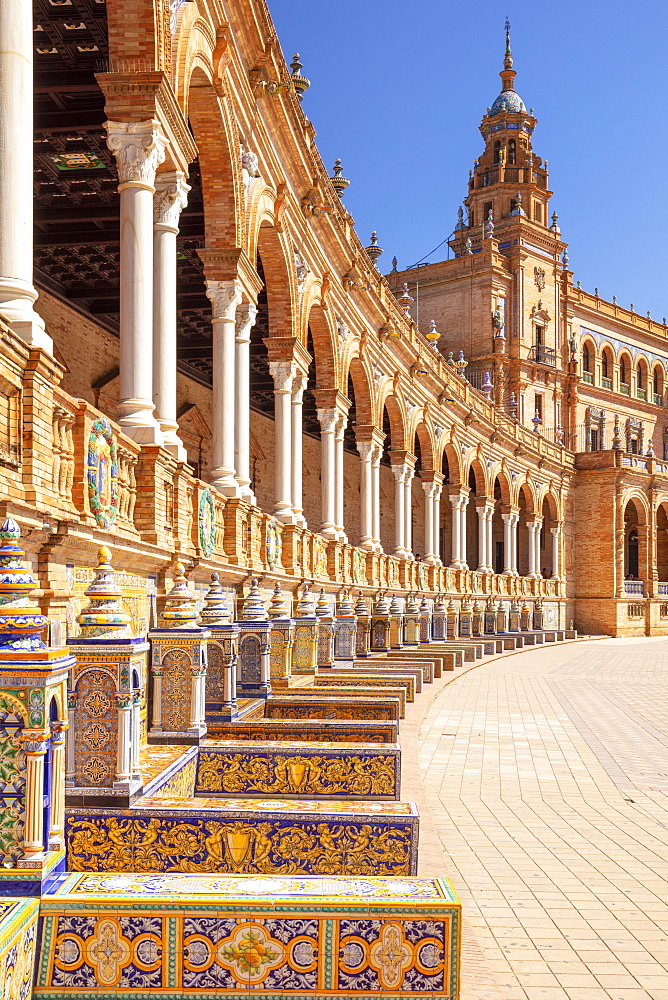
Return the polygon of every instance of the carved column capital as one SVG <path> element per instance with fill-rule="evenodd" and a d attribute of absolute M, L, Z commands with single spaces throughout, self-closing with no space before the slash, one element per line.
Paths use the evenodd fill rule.
<path fill-rule="evenodd" d="M 373 454 L 376 447 L 372 441 L 357 441 L 357 448 L 361 462 L 371 461 L 373 458 Z"/>
<path fill-rule="evenodd" d="M 276 392 L 292 392 L 292 385 L 296 370 L 293 362 L 285 361 L 270 361 L 268 365 L 270 373 L 274 382 L 274 388 Z"/>
<path fill-rule="evenodd" d="M 23 751 L 29 756 L 41 756 L 47 753 L 51 731 L 24 729 L 20 731 L 19 736 Z"/>
<path fill-rule="evenodd" d="M 111 121 L 103 123 L 107 133 L 107 146 L 115 156 L 119 180 L 119 191 L 126 187 L 135 187 L 154 191 L 154 183 L 158 166 L 164 161 L 168 139 L 160 132 L 158 120 L 151 119 L 142 122 L 126 123 Z"/>
<path fill-rule="evenodd" d="M 251 329 L 255 322 L 257 317 L 257 306 L 252 303 L 243 303 L 237 307 L 235 320 L 236 322 L 236 334 L 235 339 L 237 343 L 250 343 Z"/>
<path fill-rule="evenodd" d="M 206 279 L 206 293 L 212 304 L 212 320 L 235 321 L 237 306 L 242 302 L 242 289 L 241 284 L 238 280 L 230 281 L 225 281 Z"/>
<path fill-rule="evenodd" d="M 187 184 L 184 173 L 180 171 L 171 171 L 157 174 L 155 181 L 154 214 L 154 227 L 161 230 L 178 233 L 180 214 L 187 204 L 187 197 L 191 187 Z"/>
<path fill-rule="evenodd" d="M 294 376 L 292 386 L 292 403 L 297 404 L 302 404 L 303 400 L 303 394 L 307 387 L 308 379 L 307 374 L 299 370 L 297 370 Z"/>
<path fill-rule="evenodd" d="M 340 411 L 336 408 L 319 408 L 317 411 L 317 416 L 323 433 L 333 433 L 336 431 L 337 423 L 340 417 Z"/>

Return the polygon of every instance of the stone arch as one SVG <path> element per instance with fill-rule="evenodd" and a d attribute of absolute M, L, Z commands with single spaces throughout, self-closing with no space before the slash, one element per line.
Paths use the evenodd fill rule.
<path fill-rule="evenodd" d="M 216 42 L 212 26 L 199 13 L 196 6 L 192 4 L 183 4 L 178 16 L 179 22 L 178 29 L 174 36 L 172 50 L 174 90 L 181 107 L 187 118 L 187 105 L 189 82 L 195 67 L 200 67 L 208 79 L 213 80 L 214 76 L 213 54 Z"/>
<path fill-rule="evenodd" d="M 606 341 L 602 343 L 600 348 L 601 364 L 601 374 L 602 378 L 607 378 L 612 379 L 613 375 L 613 368 L 615 361 L 615 353 L 614 349 L 610 343 Z"/>
<path fill-rule="evenodd" d="M 239 138 L 236 123 L 229 111 L 227 100 L 218 96 L 203 66 L 198 63 L 194 67 L 188 82 L 186 111 L 198 149 L 204 211 L 205 242 L 207 250 L 241 247 L 244 240 L 245 212 Z"/>
<path fill-rule="evenodd" d="M 661 495 L 655 508 L 654 517 L 656 544 L 656 565 L 658 577 L 658 581 L 663 583 L 668 582 L 668 495 Z"/>
<path fill-rule="evenodd" d="M 662 396 L 661 402 L 662 404 L 665 385 L 665 380 L 666 372 L 663 364 L 658 361 L 655 361 L 652 367 L 651 374 L 651 389 L 653 396 Z"/>
<path fill-rule="evenodd" d="M 593 375 L 594 371 L 595 360 L 597 355 L 597 349 L 594 340 L 588 336 L 582 338 L 581 347 L 581 367 L 583 373 L 587 372 Z"/>
<path fill-rule="evenodd" d="M 624 534 L 624 579 L 646 580 L 648 569 L 648 522 L 649 512 L 647 498 L 639 493 L 633 492 L 624 495 L 622 499 Z"/>
<path fill-rule="evenodd" d="M 636 386 L 637 390 L 645 391 L 646 395 L 647 395 L 649 388 L 649 365 L 646 357 L 641 354 L 636 357 Z"/>

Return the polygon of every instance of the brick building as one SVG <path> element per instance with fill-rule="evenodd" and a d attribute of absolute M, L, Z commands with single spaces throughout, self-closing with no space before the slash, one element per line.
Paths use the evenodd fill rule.
<path fill-rule="evenodd" d="M 509 38 L 499 96 L 482 119 L 483 152 L 470 174 L 465 206 L 451 239 L 452 259 L 383 278 L 375 266 L 375 246 L 363 247 L 341 198 L 346 182 L 339 167 L 330 178 L 319 157 L 301 98 L 308 85 L 297 59 L 287 67 L 265 3 L 214 8 L 199 4 L 78 0 L 65 7 L 35 0 L 30 62 L 34 62 L 34 99 L 23 63 L 10 66 L 14 87 L 0 166 L 0 316 L 4 321 L 0 410 L 4 509 L 29 530 L 26 546 L 39 582 L 39 601 L 58 632 L 68 636 L 100 542 L 119 547 L 137 620 L 146 623 L 176 554 L 200 589 L 214 568 L 231 596 L 241 599 L 249 573 L 261 573 L 266 598 L 277 579 L 288 596 L 304 578 L 336 590 L 447 593 L 456 604 L 466 596 L 544 600 L 550 622 L 621 635 L 668 632 L 668 522 L 665 509 L 665 326 L 574 287 L 556 217 L 550 218 L 548 167 L 532 149 L 536 119 L 515 91 Z M 16 25 L 13 51 L 28 45 Z M 34 179 L 24 168 L 34 154 Z"/>

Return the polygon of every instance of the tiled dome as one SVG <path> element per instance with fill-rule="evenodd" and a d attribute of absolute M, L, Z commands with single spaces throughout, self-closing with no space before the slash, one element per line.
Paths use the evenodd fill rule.
<path fill-rule="evenodd" d="M 525 105 L 519 95 L 513 90 L 503 90 L 498 96 L 494 102 L 490 110 L 491 115 L 497 114 L 504 111 L 512 113 L 520 113 L 526 111 Z"/>

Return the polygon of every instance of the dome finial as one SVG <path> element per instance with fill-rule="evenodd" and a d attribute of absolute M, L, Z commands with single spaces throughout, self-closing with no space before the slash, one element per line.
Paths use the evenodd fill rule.
<path fill-rule="evenodd" d="M 510 31 L 511 25 L 508 17 L 506 17 L 505 26 L 506 42 L 504 62 L 504 69 L 508 70 L 512 69 L 513 63 L 511 50 Z"/>

